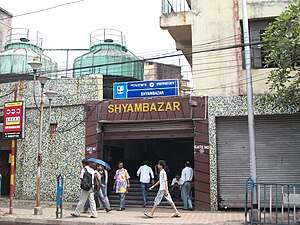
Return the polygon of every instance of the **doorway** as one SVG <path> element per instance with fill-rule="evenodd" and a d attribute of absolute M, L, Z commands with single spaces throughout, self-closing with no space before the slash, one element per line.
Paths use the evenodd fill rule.
<path fill-rule="evenodd" d="M 11 145 L 11 140 L 6 140 L 2 138 L 2 133 L 0 133 L 0 173 L 2 177 L 1 188 L 1 195 L 9 195 L 10 189 L 10 157 L 11 149 L 10 151 Z"/>
<path fill-rule="evenodd" d="M 171 180 L 176 174 L 180 174 L 186 161 L 194 162 L 194 147 L 193 138 L 177 138 L 175 139 L 158 139 L 126 140 L 122 140 L 104 141 L 104 159 L 109 162 L 112 168 L 112 173 L 116 172 L 118 161 L 124 161 L 124 166 L 128 171 L 132 179 L 138 179 L 136 175 L 138 168 L 142 165 L 144 160 L 147 161 L 149 166 L 154 170 L 154 167 L 159 159 L 165 159 L 169 168 L 168 179 Z"/>

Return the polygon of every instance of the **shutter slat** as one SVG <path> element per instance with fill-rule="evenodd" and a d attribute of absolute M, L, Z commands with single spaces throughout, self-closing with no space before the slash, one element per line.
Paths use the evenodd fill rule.
<path fill-rule="evenodd" d="M 255 123 L 256 148 L 257 170 L 257 176 L 258 182 L 289 183 L 300 183 L 300 117 L 297 115 L 276 115 L 274 116 L 255 116 Z M 232 208 L 242 208 L 244 205 L 245 182 L 250 173 L 249 159 L 250 161 L 248 136 L 247 117 L 220 117 L 216 119 L 217 127 L 218 185 L 219 205 L 221 208 L 225 206 Z"/>

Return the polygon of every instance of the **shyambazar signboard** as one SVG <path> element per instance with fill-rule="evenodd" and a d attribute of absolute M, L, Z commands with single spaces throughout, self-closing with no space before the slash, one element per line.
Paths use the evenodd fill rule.
<path fill-rule="evenodd" d="M 24 138 L 25 112 L 25 106 L 24 102 L 20 101 L 16 102 L 8 102 L 4 104 L 4 118 L 3 133 L 3 137 L 7 139 L 20 139 Z"/>
<path fill-rule="evenodd" d="M 132 103 L 112 104 L 108 105 L 108 113 L 136 113 L 143 112 L 141 113 L 154 112 L 159 112 L 176 111 L 180 111 L 181 109 L 181 103 L 177 101 L 171 102 L 167 101 L 169 102 L 154 102 L 150 103 L 146 102 L 142 103 Z"/>
<path fill-rule="evenodd" d="M 165 97 L 178 96 L 179 94 L 179 81 L 175 79 L 170 79 L 172 80 L 162 80 L 144 81 L 126 82 L 114 83 L 113 89 L 113 93 L 114 99 L 119 99 L 142 98 Z"/>

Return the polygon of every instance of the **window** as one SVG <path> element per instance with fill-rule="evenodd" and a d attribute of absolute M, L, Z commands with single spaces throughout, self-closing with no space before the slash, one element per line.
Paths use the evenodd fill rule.
<path fill-rule="evenodd" d="M 270 18 L 266 19 L 254 20 L 249 20 L 250 39 L 250 43 L 262 41 L 262 36 L 266 28 L 269 24 L 270 23 L 274 21 L 274 19 Z M 267 68 L 267 67 L 264 62 L 263 49 L 262 51 L 261 45 L 255 45 L 251 46 L 251 60 L 252 68 Z M 243 58 L 243 68 L 245 67 L 244 58 L 244 47 L 243 50 L 242 54 Z M 242 44 L 244 39 L 243 36 L 243 31 L 242 32 Z M 274 65 L 269 65 L 270 68 L 275 67 Z M 241 20 L 241 28 L 243 29 L 242 22 Z"/>

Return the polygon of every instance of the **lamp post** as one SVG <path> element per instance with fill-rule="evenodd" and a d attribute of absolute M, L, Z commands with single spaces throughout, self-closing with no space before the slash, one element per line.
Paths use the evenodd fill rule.
<path fill-rule="evenodd" d="M 34 215 L 42 215 L 42 210 L 40 197 L 41 187 L 41 173 L 42 153 L 42 145 L 43 125 L 43 121 L 44 105 L 43 101 L 44 87 L 46 83 L 49 79 L 49 77 L 44 76 L 40 76 L 36 79 L 40 82 L 41 86 L 41 95 L 39 113 L 40 113 L 39 118 L 39 126 L 38 155 L 37 160 L 38 158 L 37 178 L 37 184 L 36 201 L 36 205 L 34 209 Z M 42 64 L 38 61 L 34 61 L 27 64 L 32 67 L 32 69 L 34 73 L 34 77 L 36 77 L 37 71 Z"/>
<path fill-rule="evenodd" d="M 49 91 L 48 91 L 44 93 L 47 97 L 49 101 L 49 130 L 51 127 L 50 128 L 51 123 L 51 117 L 52 105 L 52 101 L 55 96 L 57 96 L 57 92 L 51 90 Z"/>
<path fill-rule="evenodd" d="M 247 10 L 247 0 L 243 0 L 242 2 L 243 20 L 243 24 L 245 51 L 245 62 L 246 76 L 247 98 L 248 123 L 249 144 L 250 154 L 250 176 L 254 182 L 255 183 L 257 183 L 256 156 L 255 132 L 255 128 L 253 98 L 252 73 L 251 70 L 251 60 L 250 45 L 249 28 Z M 257 187 L 255 185 L 253 192 L 253 197 L 252 204 L 256 207 L 258 203 Z"/>

